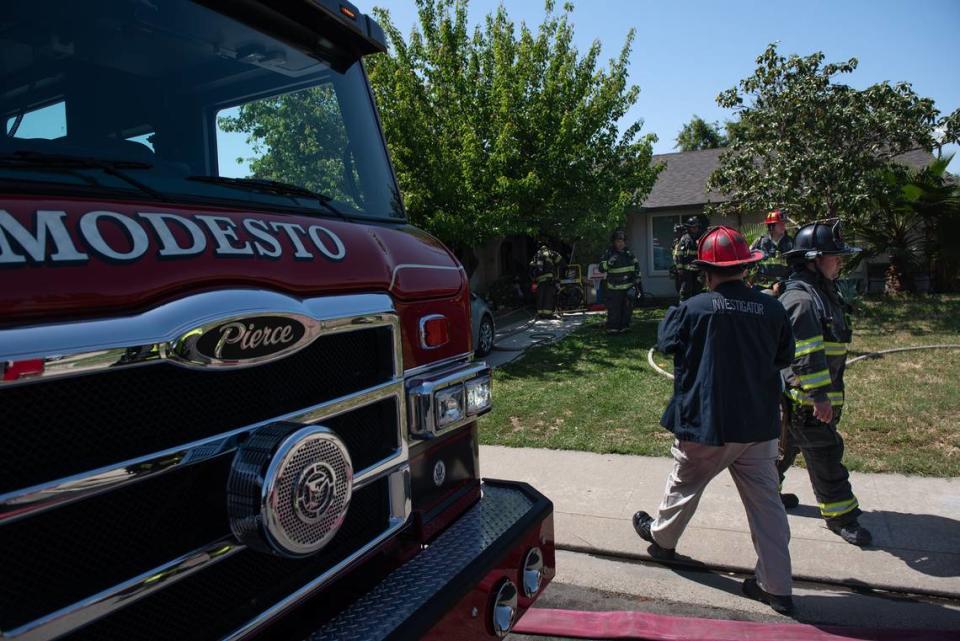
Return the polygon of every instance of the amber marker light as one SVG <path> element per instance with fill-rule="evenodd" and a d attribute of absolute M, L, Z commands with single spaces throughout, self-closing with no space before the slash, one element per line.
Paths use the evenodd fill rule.
<path fill-rule="evenodd" d="M 425 349 L 435 349 L 448 343 L 450 339 L 449 330 L 449 321 L 445 316 L 439 315 L 429 315 L 420 319 L 420 335 L 421 347 Z"/>

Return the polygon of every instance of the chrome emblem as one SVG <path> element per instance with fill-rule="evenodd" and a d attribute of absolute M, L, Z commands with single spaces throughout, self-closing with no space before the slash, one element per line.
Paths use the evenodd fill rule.
<path fill-rule="evenodd" d="M 231 319 L 193 329 L 172 342 L 169 349 L 171 357 L 190 364 L 212 366 L 238 366 L 265 363 L 295 352 L 309 344 L 317 334 L 318 324 L 312 319 L 300 316 L 275 314 Z"/>
<path fill-rule="evenodd" d="M 259 328 L 252 323 L 241 321 L 226 324 L 218 328 L 220 335 L 214 350 L 214 357 L 222 360 L 224 349 L 236 344 L 235 352 L 241 357 L 244 353 L 251 354 L 259 349 L 269 351 L 276 346 L 276 352 L 295 341 L 295 331 L 293 322 L 284 322 L 273 325 L 265 324 Z M 304 333 L 301 328 L 300 336 Z"/>
<path fill-rule="evenodd" d="M 317 462 L 305 468 L 301 474 L 294 497 L 294 507 L 298 516 L 304 523 L 313 524 L 320 521 L 333 501 L 337 483 L 336 474 L 331 466 L 323 462 Z"/>
<path fill-rule="evenodd" d="M 446 476 L 446 468 L 445 464 L 442 460 L 438 460 L 435 465 L 433 469 L 433 481 L 436 487 L 440 487 L 444 483 Z"/>

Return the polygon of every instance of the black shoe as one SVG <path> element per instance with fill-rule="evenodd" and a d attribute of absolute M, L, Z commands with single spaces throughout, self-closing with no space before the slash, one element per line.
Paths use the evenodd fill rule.
<path fill-rule="evenodd" d="M 751 577 L 744 580 L 742 587 L 743 594 L 749 598 L 768 604 L 773 610 L 780 614 L 789 615 L 793 613 L 794 609 L 793 601 L 791 596 L 774 595 L 767 592 L 760 587 L 755 577 Z"/>
<path fill-rule="evenodd" d="M 849 543 L 861 547 L 870 545 L 872 542 L 872 536 L 868 529 L 861 526 L 857 522 L 853 522 L 842 525 L 832 525 L 828 523 L 828 528 Z"/>
<path fill-rule="evenodd" d="M 788 493 L 780 493 L 780 499 L 785 509 L 793 509 L 799 506 L 799 499 L 796 494 Z"/>
<path fill-rule="evenodd" d="M 673 560 L 676 555 L 675 549 L 662 548 L 653 538 L 651 530 L 651 526 L 654 519 L 647 513 L 643 511 L 637 511 L 633 517 L 633 526 L 640 537 L 651 544 L 648 549 L 649 553 L 656 559 L 663 560 Z"/>

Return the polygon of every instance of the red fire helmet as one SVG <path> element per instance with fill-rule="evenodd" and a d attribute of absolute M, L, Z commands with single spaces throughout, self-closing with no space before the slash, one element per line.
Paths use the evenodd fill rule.
<path fill-rule="evenodd" d="M 698 257 L 694 264 L 699 266 L 714 267 L 728 267 L 753 263 L 764 259 L 764 253 L 759 250 L 751 250 L 742 234 L 737 230 L 723 226 L 719 226 L 710 229 L 701 238 L 698 243 Z"/>
<path fill-rule="evenodd" d="M 766 224 L 784 223 L 785 221 L 784 217 L 780 209 L 775 209 L 766 214 Z"/>

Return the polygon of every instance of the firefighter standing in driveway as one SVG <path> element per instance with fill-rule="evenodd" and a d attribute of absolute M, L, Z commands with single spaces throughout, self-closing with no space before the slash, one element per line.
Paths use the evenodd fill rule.
<path fill-rule="evenodd" d="M 549 248 L 545 240 L 541 240 L 539 248 L 530 263 L 531 275 L 537 286 L 536 294 L 537 316 L 541 318 L 550 318 L 556 316 L 557 280 L 562 256 Z"/>
<path fill-rule="evenodd" d="M 860 512 L 858 501 L 852 490 L 847 469 L 843 464 L 844 442 L 837 429 L 844 402 L 844 372 L 847 348 L 852 332 L 836 284 L 843 257 L 858 253 L 860 249 L 846 245 L 842 239 L 840 221 L 806 224 L 797 233 L 794 249 L 786 254 L 793 270 L 780 299 L 790 318 L 796 340 L 796 355 L 791 367 L 784 370 L 790 399 L 788 433 L 781 446 L 783 450 L 778 466 L 781 480 L 795 458 L 798 451 L 802 451 L 821 513 L 829 529 L 851 544 L 861 546 L 871 544 L 871 533 L 857 523 Z M 790 506 L 798 504 L 795 495 L 783 495 L 783 504 Z"/>
<path fill-rule="evenodd" d="M 632 288 L 640 288 L 640 272 L 639 263 L 634 255 L 625 246 L 625 232 L 619 229 L 611 234 L 611 246 L 605 253 L 599 267 L 599 271 L 607 273 L 606 281 L 605 304 L 607 308 L 606 330 L 610 333 L 626 332 L 629 327 L 632 311 L 632 301 L 628 293 Z"/>
<path fill-rule="evenodd" d="M 760 251 L 751 251 L 741 233 L 729 228 L 719 226 L 708 231 L 699 244 L 698 262 L 705 274 L 709 290 L 670 309 L 658 329 L 658 350 L 674 356 L 674 392 L 660 423 L 676 436 L 672 449 L 674 464 L 656 518 L 642 511 L 635 513 L 632 523 L 640 537 L 651 543 L 650 554 L 661 559 L 674 558 L 676 546 L 710 480 L 728 468 L 744 505 L 757 557 L 756 576 L 744 581 L 743 594 L 766 603 L 778 612 L 788 613 L 793 609 L 789 530 L 785 511 L 779 497 L 776 465 L 780 419 L 779 414 L 780 370 L 790 364 L 794 355 L 794 340 L 785 310 L 777 300 L 751 288 L 743 280 L 746 268 L 764 257 Z"/>
<path fill-rule="evenodd" d="M 679 296 L 680 303 L 699 293 L 702 289 L 700 281 L 700 272 L 695 263 L 697 259 L 697 243 L 705 228 L 702 218 L 697 216 L 692 216 L 684 223 L 688 231 L 678 240 L 673 249 L 673 257 L 679 276 L 680 283 Z"/>
<path fill-rule="evenodd" d="M 787 262 L 784 256 L 787 252 L 793 249 L 794 243 L 790 236 L 786 234 L 785 220 L 781 211 L 777 209 L 767 213 L 766 222 L 768 232 L 755 241 L 750 249 L 763 251 L 765 258 L 758 263 L 754 283 L 764 289 L 774 290 L 776 285 L 787 278 L 789 274 Z"/>

